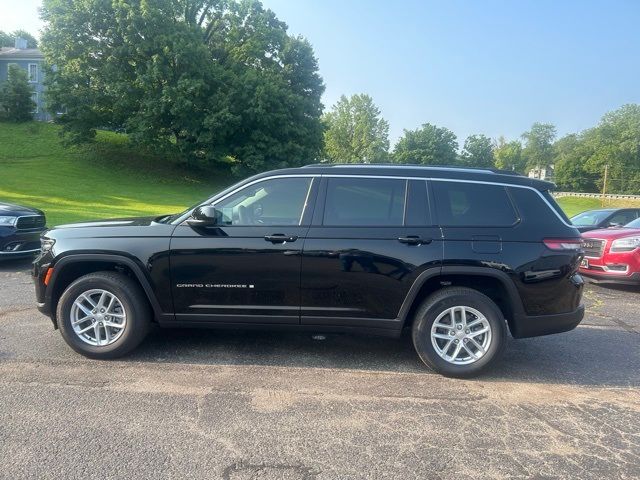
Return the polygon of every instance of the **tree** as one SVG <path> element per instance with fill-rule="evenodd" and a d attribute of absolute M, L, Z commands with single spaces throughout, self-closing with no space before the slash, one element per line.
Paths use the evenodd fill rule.
<path fill-rule="evenodd" d="M 156 149 L 176 151 L 189 162 L 224 162 L 239 173 L 249 173 L 271 168 L 299 165 L 318 159 L 322 148 L 321 97 L 324 89 L 312 48 L 305 39 L 288 35 L 284 24 L 257 1 L 135 0 L 116 2 L 97 0 L 44 0 L 41 14 L 47 25 L 43 34 L 43 49 L 49 64 L 57 66 L 48 76 L 48 100 L 51 110 L 65 106 L 67 113 L 60 118 L 67 140 L 77 142 L 90 140 L 98 127 L 125 130 L 134 142 Z"/>
<path fill-rule="evenodd" d="M 585 141 L 585 133 L 581 134 L 570 134 L 556 141 L 554 145 L 554 162 L 555 166 L 554 175 L 554 181 L 561 190 L 580 192 L 596 192 L 598 176 L 591 173 L 586 170 L 586 159 L 592 155 L 592 151 Z"/>
<path fill-rule="evenodd" d="M 16 65 L 10 65 L 8 71 L 8 79 L 2 86 L 0 90 L 0 116 L 4 119 L 15 122 L 24 122 L 33 119 L 33 111 L 36 106 L 32 99 L 33 90 L 28 81 L 28 76 L 26 70 Z"/>
<path fill-rule="evenodd" d="M 19 37 L 27 40 L 27 48 L 37 48 L 38 44 L 37 39 L 33 35 L 28 32 L 24 30 L 17 30 L 10 33 L 0 31 L 0 47 L 15 47 L 15 39 Z"/>
<path fill-rule="evenodd" d="M 465 141 L 462 153 L 461 154 L 461 164 L 472 167 L 494 167 L 494 160 L 493 143 L 491 139 L 484 135 L 480 134 L 478 135 L 470 135 Z"/>
<path fill-rule="evenodd" d="M 403 135 L 395 146 L 393 153 L 393 161 L 397 163 L 414 163 L 430 165 L 451 165 L 456 164 L 458 144 L 455 134 L 450 130 L 427 123 L 422 125 L 422 127 L 413 131 L 405 130 Z"/>
<path fill-rule="evenodd" d="M 13 47 L 14 45 L 14 40 L 9 33 L 3 32 L 5 31 L 0 30 L 0 48 L 5 47 Z"/>
<path fill-rule="evenodd" d="M 494 152 L 495 161 L 494 166 L 499 169 L 515 171 L 519 173 L 526 173 L 526 162 L 522 155 L 522 146 L 520 142 L 516 140 L 509 142 L 508 143 L 504 137 L 500 137 L 497 142 Z"/>
<path fill-rule="evenodd" d="M 323 119 L 326 127 L 324 138 L 326 155 L 332 162 L 355 163 L 364 162 L 371 163 L 382 162 L 388 159 L 389 142 L 388 137 L 389 124 L 381 116 L 381 112 L 373 102 L 372 98 L 364 93 L 347 98 L 344 94 Z"/>
<path fill-rule="evenodd" d="M 526 163 L 527 169 L 538 168 L 547 168 L 552 165 L 554 156 L 553 145 L 556 135 L 556 128 L 552 124 L 536 123 L 532 125 L 530 130 L 521 135 L 525 142 L 525 146 L 522 152 L 522 155 Z"/>

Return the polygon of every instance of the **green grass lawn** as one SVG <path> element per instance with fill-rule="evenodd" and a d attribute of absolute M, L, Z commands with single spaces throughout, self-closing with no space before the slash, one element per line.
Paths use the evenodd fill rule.
<path fill-rule="evenodd" d="M 640 207 L 640 201 L 634 200 L 605 200 L 604 203 L 598 198 L 563 197 L 556 200 L 570 218 L 580 212 L 593 209 L 617 207 Z"/>
<path fill-rule="evenodd" d="M 96 142 L 84 147 L 66 147 L 61 144 L 57 126 L 37 122 L 22 124 L 0 123 L 0 200 L 36 207 L 45 211 L 49 226 L 91 219 L 160 214 L 178 212 L 234 182 L 228 175 L 218 178 L 211 176 L 202 181 L 196 173 L 191 177 L 181 168 L 164 159 L 141 153 L 130 145 L 126 136 L 109 132 L 99 132 Z"/>

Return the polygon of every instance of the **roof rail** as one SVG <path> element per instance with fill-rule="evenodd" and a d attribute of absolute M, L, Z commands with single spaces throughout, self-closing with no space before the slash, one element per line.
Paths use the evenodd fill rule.
<path fill-rule="evenodd" d="M 383 163 L 377 163 L 369 164 L 361 163 L 357 164 L 331 163 L 317 163 L 305 165 L 301 168 L 325 167 L 326 168 L 361 168 L 365 167 L 372 168 L 410 168 L 438 170 L 449 170 L 485 173 L 490 173 L 517 176 L 523 176 L 521 173 L 513 171 L 493 168 L 473 167 L 450 165 L 435 165 L 413 164 Z"/>

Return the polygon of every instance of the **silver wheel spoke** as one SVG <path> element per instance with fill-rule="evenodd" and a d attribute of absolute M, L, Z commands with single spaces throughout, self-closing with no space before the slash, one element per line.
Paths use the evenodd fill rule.
<path fill-rule="evenodd" d="M 474 344 L 480 353 L 484 354 L 485 353 L 485 349 L 473 338 L 470 338 L 470 342 Z"/>
<path fill-rule="evenodd" d="M 455 361 L 459 354 L 461 349 L 462 349 L 462 344 L 460 343 L 458 344 L 457 344 L 451 357 L 451 359 Z"/>
<path fill-rule="evenodd" d="M 99 323 L 97 322 L 95 323 L 94 324 L 94 330 L 95 340 L 98 346 L 100 346 L 101 342 L 100 337 L 100 330 Z"/>
<path fill-rule="evenodd" d="M 467 324 L 467 328 L 472 328 L 475 326 L 479 325 L 483 323 L 483 319 L 477 319 Z"/>
<path fill-rule="evenodd" d="M 76 332 L 77 333 L 82 333 L 86 332 L 91 329 L 93 329 L 95 324 L 93 322 L 92 324 Z"/>
<path fill-rule="evenodd" d="M 124 325 L 108 321 L 105 321 L 103 322 L 105 326 L 113 328 L 122 329 L 124 328 Z"/>
<path fill-rule="evenodd" d="M 476 331 L 472 331 L 468 336 L 470 337 L 468 338 L 473 338 L 485 333 L 486 333 L 489 331 L 489 327 L 485 327 L 481 329 Z"/>
<path fill-rule="evenodd" d="M 85 296 L 84 294 L 79 297 L 79 298 L 83 299 L 93 307 L 91 308 L 96 308 L 97 305 L 96 304 L 89 296 Z"/>
<path fill-rule="evenodd" d="M 72 325 L 77 325 L 86 321 L 93 318 L 93 316 L 91 315 L 85 315 L 87 316 L 78 319 L 74 319 L 72 322 Z"/>
<path fill-rule="evenodd" d="M 450 340 L 451 338 L 451 336 L 446 334 L 434 333 L 431 335 L 436 338 L 447 340 Z"/>
<path fill-rule="evenodd" d="M 468 345 L 463 345 L 464 350 L 470 355 L 474 358 L 476 358 L 476 353 L 475 353 L 470 349 L 466 346 Z"/>
<path fill-rule="evenodd" d="M 83 307 L 82 303 L 77 300 L 73 303 L 87 316 L 91 316 L 92 315 L 92 311 L 84 306 Z"/>

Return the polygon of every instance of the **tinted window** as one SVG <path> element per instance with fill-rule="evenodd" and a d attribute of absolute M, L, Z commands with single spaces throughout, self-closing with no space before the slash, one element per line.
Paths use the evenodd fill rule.
<path fill-rule="evenodd" d="M 227 198 L 215 204 L 216 208 L 222 212 L 224 225 L 247 226 L 251 225 L 264 226 L 276 226 L 299 225 L 301 220 L 308 192 L 311 182 L 311 178 L 278 178 L 256 183 L 241 190 Z"/>
<path fill-rule="evenodd" d="M 517 220 L 517 216 L 509 197 L 504 187 L 496 185 L 479 184 L 458 182 L 448 182 L 434 181 L 432 184 L 435 197 L 438 220 L 441 225 L 454 226 L 506 226 L 513 225 Z"/>
<path fill-rule="evenodd" d="M 401 226 L 403 223 L 406 180 L 365 178 L 328 178 L 323 224 L 334 226 Z"/>
<path fill-rule="evenodd" d="M 602 222 L 610 215 L 610 211 L 601 211 L 595 210 L 593 211 L 589 211 L 583 212 L 571 218 L 572 225 L 581 226 L 597 226 Z"/>
<path fill-rule="evenodd" d="M 621 226 L 629 223 L 637 218 L 637 213 L 633 210 L 622 211 L 617 213 L 607 222 L 611 225 L 617 225 Z"/>

